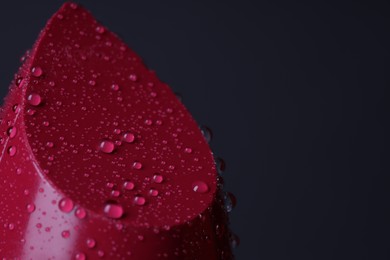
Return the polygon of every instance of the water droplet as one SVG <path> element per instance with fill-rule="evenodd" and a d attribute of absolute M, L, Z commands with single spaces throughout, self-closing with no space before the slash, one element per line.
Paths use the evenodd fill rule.
<path fill-rule="evenodd" d="M 96 30 L 97 33 L 102 34 L 105 32 L 105 28 L 102 26 L 97 26 L 95 30 Z"/>
<path fill-rule="evenodd" d="M 142 167 L 143 166 L 142 163 L 135 161 L 137 162 L 134 162 L 132 166 L 134 168 L 132 169 L 140 170 Z"/>
<path fill-rule="evenodd" d="M 35 211 L 35 205 L 33 204 L 28 204 L 26 207 L 28 213 L 31 213 Z"/>
<path fill-rule="evenodd" d="M 163 182 L 164 179 L 162 175 L 156 174 L 153 176 L 153 180 L 154 182 L 159 184 Z"/>
<path fill-rule="evenodd" d="M 104 251 L 100 250 L 98 252 L 98 256 L 101 257 L 103 257 L 105 255 Z"/>
<path fill-rule="evenodd" d="M 10 138 L 14 138 L 16 136 L 17 132 L 17 128 L 15 127 L 10 127 L 9 129 L 8 127 L 7 133 Z"/>
<path fill-rule="evenodd" d="M 96 244 L 96 241 L 94 239 L 90 238 L 86 240 L 87 247 L 90 248 L 94 248 Z"/>
<path fill-rule="evenodd" d="M 28 103 L 33 106 L 39 106 L 41 104 L 42 100 L 41 96 L 40 95 L 35 93 L 31 93 L 28 97 Z"/>
<path fill-rule="evenodd" d="M 78 208 L 75 212 L 75 216 L 80 219 L 84 219 L 85 218 L 87 213 L 86 214 L 86 210 L 80 207 L 81 208 Z"/>
<path fill-rule="evenodd" d="M 129 75 L 129 79 L 134 82 L 136 82 L 138 79 L 137 75 L 133 73 Z"/>
<path fill-rule="evenodd" d="M 202 134 L 207 142 L 210 143 L 212 139 L 213 134 L 212 133 L 211 129 L 209 127 L 205 126 L 201 126 L 200 129 L 202 133 Z"/>
<path fill-rule="evenodd" d="M 72 211 L 74 206 L 74 204 L 72 200 L 68 198 L 65 198 L 61 199 L 58 205 L 59 205 L 59 209 L 63 212 L 68 213 Z"/>
<path fill-rule="evenodd" d="M 205 182 L 201 181 L 195 181 L 192 185 L 193 192 L 194 191 L 198 193 L 207 193 L 209 191 L 209 187 L 208 186 Z"/>
<path fill-rule="evenodd" d="M 123 140 L 124 141 L 128 143 L 133 143 L 135 139 L 135 135 L 129 132 L 125 132 L 127 133 L 124 133 L 122 138 Z"/>
<path fill-rule="evenodd" d="M 148 119 L 147 118 L 144 122 L 145 124 L 149 126 L 152 125 L 152 120 Z"/>
<path fill-rule="evenodd" d="M 111 87 L 112 90 L 117 91 L 119 90 L 119 85 L 115 84 L 114 83 Z"/>
<path fill-rule="evenodd" d="M 133 190 L 135 186 L 133 182 L 129 181 L 125 181 L 127 182 L 124 182 L 124 188 L 127 190 Z"/>
<path fill-rule="evenodd" d="M 27 112 L 27 114 L 31 116 L 35 114 L 36 111 L 33 109 L 28 109 Z"/>
<path fill-rule="evenodd" d="M 144 197 L 140 196 L 136 196 L 134 199 L 134 203 L 137 205 L 141 206 L 145 205 L 146 201 L 146 199 Z"/>
<path fill-rule="evenodd" d="M 232 233 L 230 237 L 231 247 L 234 248 L 238 247 L 240 243 L 240 241 L 239 237 L 235 234 Z"/>
<path fill-rule="evenodd" d="M 192 149 L 190 148 L 186 148 L 185 147 L 184 152 L 190 154 L 188 153 L 192 153 Z"/>
<path fill-rule="evenodd" d="M 112 153 L 114 151 L 115 147 L 114 143 L 112 141 L 105 140 L 101 141 L 101 142 L 99 146 L 99 150 L 105 153 Z"/>
<path fill-rule="evenodd" d="M 77 10 L 78 6 L 76 3 L 72 3 L 71 2 L 70 7 L 75 10 L 76 8 Z"/>
<path fill-rule="evenodd" d="M 224 172 L 226 168 L 226 164 L 224 160 L 222 158 L 218 157 L 215 160 L 216 167 L 218 172 L 220 175 Z"/>
<path fill-rule="evenodd" d="M 122 217 L 124 212 L 123 207 L 120 205 L 111 203 L 107 203 L 104 207 L 104 212 L 109 218 L 118 219 Z"/>
<path fill-rule="evenodd" d="M 120 195 L 120 191 L 116 190 L 112 190 L 111 192 L 111 196 L 115 197 L 119 197 Z"/>
<path fill-rule="evenodd" d="M 156 195 L 157 197 L 159 193 L 158 190 L 154 189 L 150 189 L 149 191 L 149 195 L 155 197 Z"/>
<path fill-rule="evenodd" d="M 47 141 L 46 146 L 50 148 L 54 147 L 54 143 L 52 142 L 48 142 Z"/>
<path fill-rule="evenodd" d="M 16 104 L 12 107 L 12 110 L 16 113 L 18 113 L 20 109 L 19 110 L 19 106 L 20 105 Z"/>
<path fill-rule="evenodd" d="M 8 226 L 9 230 L 14 230 L 15 226 L 13 223 L 10 223 Z"/>
<path fill-rule="evenodd" d="M 225 206 L 227 212 L 230 212 L 235 208 L 237 201 L 236 197 L 230 192 L 226 192 L 223 197 Z"/>
<path fill-rule="evenodd" d="M 17 150 L 16 146 L 10 146 L 7 151 L 10 156 L 14 156 L 15 155 Z"/>
<path fill-rule="evenodd" d="M 38 66 L 34 67 L 33 67 L 31 71 L 31 72 L 34 77 L 38 77 L 42 76 L 43 72 L 42 68 Z"/>
<path fill-rule="evenodd" d="M 96 85 L 96 81 L 92 80 L 91 79 L 88 83 L 89 85 L 94 86 Z"/>
<path fill-rule="evenodd" d="M 70 231 L 68 230 L 64 230 L 63 232 L 62 230 L 61 236 L 64 238 L 69 238 L 70 236 Z"/>
<path fill-rule="evenodd" d="M 80 252 L 75 255 L 75 260 L 85 260 L 86 259 L 86 255 L 84 253 Z"/>

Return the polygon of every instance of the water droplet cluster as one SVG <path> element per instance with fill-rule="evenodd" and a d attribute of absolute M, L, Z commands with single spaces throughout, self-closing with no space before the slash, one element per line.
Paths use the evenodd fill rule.
<path fill-rule="evenodd" d="M 130 50 L 103 26 L 92 20 L 89 14 L 75 4 L 67 4 L 65 8 L 52 18 L 51 25 L 37 48 L 23 58 L 26 63 L 16 78 L 2 115 L 0 127 L 0 147 L 3 152 L 0 156 L 0 187 L 3 197 L 0 203 L 0 249 L 11 239 L 19 246 L 23 245 L 32 259 L 38 259 L 44 251 L 50 257 L 66 257 L 70 259 L 126 259 L 130 256 L 137 260 L 137 250 L 130 250 L 157 240 L 167 247 L 152 258 L 187 258 L 196 253 L 207 252 L 210 224 L 222 222 L 217 229 L 222 238 L 227 236 L 225 231 L 226 211 L 231 211 L 235 204 L 234 196 L 228 193 L 220 197 L 225 203 L 215 200 L 219 195 L 217 172 L 222 173 L 226 165 L 220 160 L 215 163 L 207 142 L 211 141 L 212 134 L 209 128 L 203 127 L 199 130 L 195 122 L 167 85 L 159 81 L 155 73 L 144 66 L 137 55 Z M 220 259 L 229 259 L 229 249 L 225 248 L 220 254 L 226 254 Z M 171 240 L 181 246 L 171 248 Z M 66 247 L 77 242 L 75 250 Z"/>

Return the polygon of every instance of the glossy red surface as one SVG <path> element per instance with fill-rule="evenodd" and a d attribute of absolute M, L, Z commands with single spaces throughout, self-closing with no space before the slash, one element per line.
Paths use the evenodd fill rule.
<path fill-rule="evenodd" d="M 160 81 L 155 74 L 144 66 L 141 59 L 116 36 L 101 25 L 85 10 L 75 4 L 67 3 L 51 18 L 33 48 L 24 59 L 24 63 L 11 87 L 2 112 L 0 148 L 0 255 L 9 259 L 161 259 L 232 259 L 226 213 L 217 186 L 217 174 L 212 153 L 196 123 L 168 86 Z"/>

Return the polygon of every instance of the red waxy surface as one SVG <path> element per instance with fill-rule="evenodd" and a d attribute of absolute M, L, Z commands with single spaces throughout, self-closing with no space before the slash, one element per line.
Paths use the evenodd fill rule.
<path fill-rule="evenodd" d="M 101 259 L 232 259 L 227 219 L 217 186 L 217 173 L 212 153 L 195 121 L 166 84 L 162 83 L 120 39 L 101 25 L 86 11 L 78 5 L 67 3 L 49 21 L 31 52 L 27 55 L 7 98 L 2 113 L 0 144 L 0 191 L 2 199 L 0 203 L 0 255 L 12 258 L 35 259 Z"/>

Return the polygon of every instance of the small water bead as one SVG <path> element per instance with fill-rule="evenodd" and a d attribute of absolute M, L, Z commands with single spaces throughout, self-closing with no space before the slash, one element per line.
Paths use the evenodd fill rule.
<path fill-rule="evenodd" d="M 42 68 L 38 66 L 34 67 L 33 67 L 31 71 L 31 73 L 34 77 L 38 77 L 42 76 L 43 72 Z"/>
<path fill-rule="evenodd" d="M 36 208 L 34 204 L 28 204 L 26 207 L 28 213 L 31 213 L 35 211 L 35 207 Z"/>
<path fill-rule="evenodd" d="M 14 156 L 15 155 L 17 150 L 16 146 L 10 146 L 7 151 L 10 156 Z"/>
<path fill-rule="evenodd" d="M 129 79 L 134 82 L 136 82 L 138 80 L 138 76 L 135 74 L 133 73 L 129 75 Z"/>
<path fill-rule="evenodd" d="M 235 207 L 237 203 L 237 200 L 234 194 L 230 192 L 225 192 L 223 199 L 224 197 L 225 207 L 227 212 L 231 212 Z"/>
<path fill-rule="evenodd" d="M 147 118 L 144 122 L 146 125 L 151 126 L 152 124 L 152 120 L 148 119 Z"/>
<path fill-rule="evenodd" d="M 137 161 L 135 162 L 134 162 L 132 166 L 133 168 L 134 169 L 139 170 L 143 167 L 142 163 L 141 163 Z"/>
<path fill-rule="evenodd" d="M 114 83 L 111 87 L 112 90 L 117 91 L 119 90 L 119 85 L 115 84 Z"/>
<path fill-rule="evenodd" d="M 96 85 L 96 81 L 92 80 L 91 79 L 88 83 L 89 85 L 94 86 Z"/>
<path fill-rule="evenodd" d="M 86 255 L 84 253 L 80 252 L 75 255 L 75 260 L 85 260 L 86 259 Z"/>
<path fill-rule="evenodd" d="M 85 218 L 87 213 L 86 214 L 86 210 L 80 207 L 81 208 L 78 208 L 75 212 L 75 216 L 80 219 L 84 219 Z"/>
<path fill-rule="evenodd" d="M 94 248 L 96 244 L 96 241 L 94 239 L 90 238 L 86 240 L 87 247 L 90 248 Z"/>
<path fill-rule="evenodd" d="M 134 199 L 134 203 L 137 205 L 141 206 L 145 205 L 146 201 L 146 199 L 144 197 L 140 196 L 136 196 Z"/>
<path fill-rule="evenodd" d="M 38 106 L 42 103 L 42 99 L 40 95 L 35 93 L 31 93 L 28 97 L 27 100 L 28 98 L 28 103 L 33 106 Z"/>
<path fill-rule="evenodd" d="M 13 112 L 18 113 L 20 109 L 19 110 L 19 106 L 20 105 L 16 104 L 12 107 Z"/>
<path fill-rule="evenodd" d="M 69 238 L 70 236 L 70 231 L 68 230 L 64 230 L 63 232 L 62 230 L 61 236 L 64 238 Z"/>
<path fill-rule="evenodd" d="M 100 257 L 104 257 L 105 254 L 104 251 L 100 250 L 98 252 L 98 256 Z"/>
<path fill-rule="evenodd" d="M 28 109 L 26 113 L 31 116 L 35 114 L 37 112 L 33 109 Z"/>
<path fill-rule="evenodd" d="M 240 241 L 239 237 L 235 234 L 232 233 L 230 236 L 230 239 L 231 247 L 234 248 L 238 247 L 240 243 Z"/>
<path fill-rule="evenodd" d="M 201 193 L 207 193 L 209 191 L 209 187 L 208 186 L 205 182 L 201 181 L 196 181 L 192 184 L 192 188 L 194 192 Z"/>
<path fill-rule="evenodd" d="M 54 143 L 52 142 L 48 142 L 47 141 L 46 146 L 50 148 L 54 147 Z"/>
<path fill-rule="evenodd" d="M 150 189 L 149 191 L 149 195 L 155 197 L 156 195 L 157 197 L 159 193 L 158 190 L 154 189 Z"/>
<path fill-rule="evenodd" d="M 156 174 L 153 176 L 153 180 L 154 182 L 159 184 L 163 182 L 164 178 L 162 175 Z"/>
<path fill-rule="evenodd" d="M 115 185 L 111 182 L 107 182 L 109 183 L 106 183 L 106 186 L 109 188 L 113 188 L 114 186 Z"/>
<path fill-rule="evenodd" d="M 8 226 L 9 231 L 10 230 L 14 230 L 15 226 L 13 223 L 10 223 Z"/>
<path fill-rule="evenodd" d="M 118 219 L 122 217 L 124 213 L 123 207 L 120 205 L 108 202 L 104 207 L 104 212 L 108 218 Z"/>
<path fill-rule="evenodd" d="M 76 3 L 72 3 L 71 2 L 70 7 L 75 10 L 76 8 L 77 10 L 78 6 Z"/>
<path fill-rule="evenodd" d="M 127 142 L 128 143 L 133 143 L 135 139 L 135 135 L 129 132 L 125 132 L 127 133 L 124 133 L 122 137 L 123 141 Z"/>
<path fill-rule="evenodd" d="M 72 200 L 68 198 L 65 198 L 61 199 L 58 205 L 59 205 L 59 209 L 63 212 L 68 213 L 72 211 L 74 206 L 74 204 Z"/>
<path fill-rule="evenodd" d="M 14 138 L 16 136 L 17 132 L 17 128 L 15 127 L 10 127 L 9 129 L 8 127 L 7 133 L 10 138 Z"/>
<path fill-rule="evenodd" d="M 222 158 L 218 157 L 215 160 L 216 167 L 219 174 L 221 174 L 225 171 L 226 167 L 226 163 L 225 162 Z"/>
<path fill-rule="evenodd" d="M 128 181 L 124 182 L 124 185 L 123 185 L 126 190 L 133 190 L 135 186 L 135 185 L 134 183 L 130 181 Z"/>
<path fill-rule="evenodd" d="M 97 33 L 102 34 L 105 32 L 105 28 L 102 26 L 97 26 L 95 30 L 96 30 Z"/>
<path fill-rule="evenodd" d="M 200 129 L 202 133 L 202 134 L 207 142 L 210 143 L 212 139 L 213 134 L 212 133 L 211 129 L 209 127 L 205 126 L 201 126 Z"/>
<path fill-rule="evenodd" d="M 104 140 L 102 141 L 101 142 L 99 146 L 99 150 L 105 153 L 109 153 L 108 154 L 113 152 L 115 148 L 115 144 L 112 141 Z"/>
<path fill-rule="evenodd" d="M 186 148 L 185 147 L 184 152 L 189 154 L 192 153 L 192 149 L 190 148 Z"/>
<path fill-rule="evenodd" d="M 112 190 L 111 192 L 111 196 L 115 197 L 119 197 L 120 195 L 120 191 L 116 190 Z"/>

